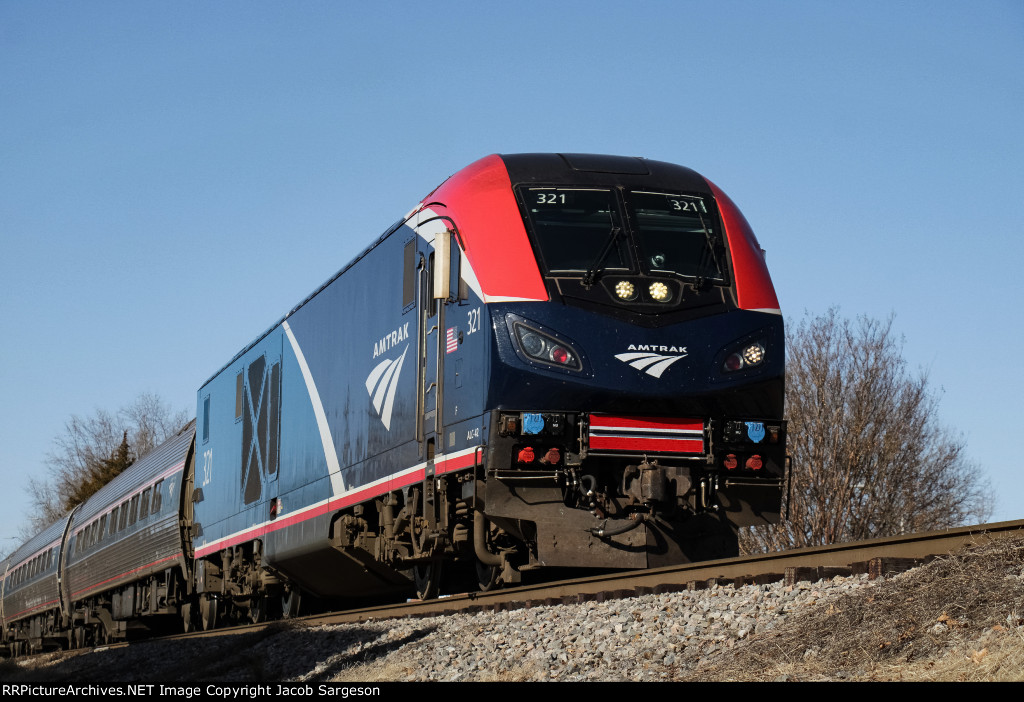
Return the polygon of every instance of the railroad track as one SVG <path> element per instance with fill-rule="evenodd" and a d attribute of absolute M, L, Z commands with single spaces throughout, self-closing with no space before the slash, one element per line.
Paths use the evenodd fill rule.
<path fill-rule="evenodd" d="M 1007 538 L 1024 534 L 1024 519 L 817 547 L 802 548 L 778 553 L 753 555 L 640 571 L 619 572 L 555 582 L 521 586 L 485 593 L 474 592 L 447 596 L 434 600 L 372 606 L 300 617 L 287 621 L 287 626 L 315 626 L 396 618 L 435 616 L 482 611 L 498 611 L 531 607 L 625 598 L 638 595 L 704 588 L 716 584 L 766 584 L 785 580 L 789 583 L 846 575 L 866 573 L 872 578 L 887 577 L 924 563 L 934 557 L 944 555 L 985 540 Z M 165 636 L 164 641 L 252 633 L 266 628 L 283 626 L 281 621 L 270 622 Z M 118 641 L 104 647 L 117 648 L 130 644 Z"/>
<path fill-rule="evenodd" d="M 523 586 L 486 593 L 464 593 L 427 601 L 414 601 L 299 617 L 293 623 L 312 626 L 405 617 L 419 617 L 573 603 L 590 600 L 603 600 L 686 589 L 701 589 L 713 584 L 765 584 L 784 580 L 790 583 L 836 576 L 866 573 L 872 578 L 890 576 L 921 564 L 933 557 L 948 554 L 985 539 L 1007 538 L 1024 533 L 1024 520 L 1018 520 L 794 550 L 779 553 L 752 555 L 649 570 L 621 572 L 549 583 Z M 172 638 L 202 637 L 254 631 L 254 627 L 272 626 L 280 622 L 234 627 L 205 632 L 197 632 Z"/>

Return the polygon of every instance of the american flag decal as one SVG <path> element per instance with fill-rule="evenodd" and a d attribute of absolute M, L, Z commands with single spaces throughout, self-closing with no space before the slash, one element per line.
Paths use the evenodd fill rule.
<path fill-rule="evenodd" d="M 704 424 L 702 419 L 691 419 L 591 414 L 588 435 L 590 452 L 595 454 L 650 453 L 659 454 L 663 453 L 701 455 L 705 453 Z"/>
<path fill-rule="evenodd" d="M 458 346 L 457 333 L 457 327 L 451 327 L 447 329 L 446 338 L 446 353 L 450 354 L 456 350 Z"/>

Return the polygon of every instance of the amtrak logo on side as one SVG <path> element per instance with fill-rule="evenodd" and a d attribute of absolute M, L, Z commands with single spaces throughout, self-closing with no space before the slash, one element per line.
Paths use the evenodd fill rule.
<path fill-rule="evenodd" d="M 688 355 L 686 347 L 651 345 L 636 345 L 630 344 L 628 353 L 616 354 L 615 358 L 655 378 L 660 379 L 663 373 L 673 364 Z M 666 355 L 665 352 L 674 355 Z"/>
<path fill-rule="evenodd" d="M 374 344 L 373 359 L 385 353 L 398 344 L 409 338 L 409 323 L 404 324 L 382 338 Z"/>
<path fill-rule="evenodd" d="M 366 389 L 372 399 L 373 406 L 384 426 L 390 431 L 391 417 L 399 378 L 409 346 L 407 345 L 399 358 L 385 360 L 375 366 L 365 382 Z"/>

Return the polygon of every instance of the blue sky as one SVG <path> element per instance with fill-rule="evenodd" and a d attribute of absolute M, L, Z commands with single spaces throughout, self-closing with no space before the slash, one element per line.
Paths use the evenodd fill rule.
<path fill-rule="evenodd" d="M 348 261 L 449 174 L 488 153 L 538 151 L 595 152 L 643 156 L 688 165 L 714 181 L 741 207 L 765 248 L 783 309 L 791 321 L 837 304 L 844 315 L 894 316 L 910 367 L 925 369 L 941 399 L 941 421 L 966 438 L 969 455 L 998 491 L 995 519 L 1023 518 L 1024 485 L 1016 477 L 1017 401 L 1024 389 L 1015 355 L 1022 344 L 1021 206 L 1024 201 L 1024 4 L 1018 0 L 970 2 L 388 2 L 0 2 L 0 313 L 5 321 L 0 346 L 0 551 L 9 548 L 23 515 L 27 477 L 43 472 L 43 458 L 70 415 L 120 407 L 146 390 L 194 413 L 195 389 L 225 361 Z"/>

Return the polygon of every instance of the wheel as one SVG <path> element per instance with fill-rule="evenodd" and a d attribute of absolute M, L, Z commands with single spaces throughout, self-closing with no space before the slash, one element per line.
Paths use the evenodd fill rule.
<path fill-rule="evenodd" d="M 211 630 L 217 627 L 218 620 L 218 599 L 213 595 L 207 594 L 203 594 L 200 598 L 199 612 L 203 630 Z"/>
<path fill-rule="evenodd" d="M 192 600 L 182 603 L 180 610 L 183 628 L 184 633 L 190 633 L 196 630 Z"/>
<path fill-rule="evenodd" d="M 502 585 L 501 579 L 502 569 L 500 565 L 490 565 L 483 563 L 479 558 L 473 557 L 478 591 L 486 592 L 497 589 Z M 500 549 L 495 545 L 495 540 L 501 532 L 488 522 L 482 513 L 477 512 L 474 520 L 485 520 L 481 522 L 474 522 L 474 532 L 482 523 L 484 531 L 484 550 L 492 554 L 498 553 Z"/>
<path fill-rule="evenodd" d="M 417 597 L 422 600 L 432 599 L 437 597 L 440 591 L 440 584 L 443 562 L 439 560 L 433 560 L 422 564 L 413 566 L 413 578 Z M 414 530 L 412 534 L 413 548 L 413 555 L 417 557 L 423 556 L 429 553 L 428 546 L 428 538 L 425 518 L 417 517 L 414 524 Z"/>
<path fill-rule="evenodd" d="M 264 595 L 251 598 L 248 610 L 248 615 L 250 622 L 257 624 L 267 621 L 267 599 Z"/>
<path fill-rule="evenodd" d="M 301 606 L 301 592 L 296 588 L 289 586 L 281 596 L 281 612 L 282 618 L 288 619 L 298 616 Z"/>
<path fill-rule="evenodd" d="M 426 600 L 436 598 L 440 591 L 440 583 L 442 572 L 442 561 L 436 560 L 420 565 L 414 566 L 413 571 L 414 581 L 417 597 L 422 600 Z"/>
<path fill-rule="evenodd" d="M 484 564 L 475 558 L 475 569 L 478 589 L 482 592 L 488 592 L 499 588 L 501 571 L 498 566 L 489 566 Z"/>

